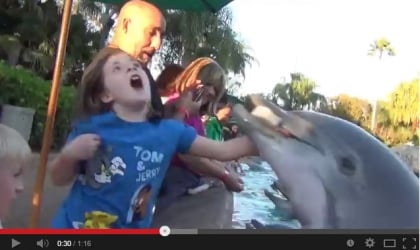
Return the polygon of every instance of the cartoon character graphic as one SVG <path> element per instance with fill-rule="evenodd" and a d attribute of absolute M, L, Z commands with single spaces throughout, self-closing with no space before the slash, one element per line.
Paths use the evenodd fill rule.
<path fill-rule="evenodd" d="M 127 218 L 126 222 L 129 223 L 141 220 L 146 216 L 149 203 L 151 198 L 152 192 L 152 188 L 150 184 L 147 184 L 140 186 L 134 194 L 131 200 L 130 207 L 127 216 Z"/>
<path fill-rule="evenodd" d="M 100 165 L 100 169 L 99 173 L 95 173 L 94 176 L 95 181 L 98 183 L 104 184 L 107 183 L 111 183 L 111 179 L 112 175 L 109 168 L 103 163 Z"/>
<path fill-rule="evenodd" d="M 122 158 L 117 156 L 118 157 L 114 157 L 111 161 L 111 165 L 109 169 L 112 175 L 119 175 L 123 176 L 124 174 L 124 170 L 126 169 L 126 165 L 123 160 Z"/>
<path fill-rule="evenodd" d="M 99 188 L 103 185 L 107 183 L 111 183 L 113 175 L 119 175 L 124 176 L 124 172 L 127 166 L 121 157 L 116 156 L 110 160 L 110 158 L 112 151 L 112 147 L 100 147 L 97 152 L 94 158 L 87 162 L 86 167 L 86 171 L 85 176 L 83 182 L 89 185 L 94 188 Z"/>
<path fill-rule="evenodd" d="M 118 219 L 118 216 L 113 215 L 102 211 L 91 211 L 93 212 L 85 213 L 85 221 L 83 222 L 73 222 L 73 227 L 77 229 L 107 229 L 111 228 L 112 224 Z"/>

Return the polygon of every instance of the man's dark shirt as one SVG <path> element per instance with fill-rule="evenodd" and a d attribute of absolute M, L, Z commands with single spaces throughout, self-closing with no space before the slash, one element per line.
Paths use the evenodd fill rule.
<path fill-rule="evenodd" d="M 157 87 L 157 85 L 150 71 L 147 67 L 143 66 L 143 68 L 145 71 L 149 79 L 150 83 L 151 97 L 151 101 L 152 107 L 154 111 L 160 114 L 160 116 L 163 116 L 164 112 L 164 107 L 160 96 Z"/>

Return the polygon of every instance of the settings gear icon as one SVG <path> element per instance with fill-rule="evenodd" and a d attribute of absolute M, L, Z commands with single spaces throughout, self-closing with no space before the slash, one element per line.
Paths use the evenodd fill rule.
<path fill-rule="evenodd" d="M 371 248 L 374 247 L 375 243 L 375 240 L 372 238 L 368 238 L 365 240 L 365 244 L 367 248 Z"/>

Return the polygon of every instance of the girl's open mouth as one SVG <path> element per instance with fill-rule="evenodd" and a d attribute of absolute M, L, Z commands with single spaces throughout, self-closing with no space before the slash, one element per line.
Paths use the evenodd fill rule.
<path fill-rule="evenodd" d="M 136 74 L 135 74 L 131 76 L 130 81 L 131 86 L 136 89 L 143 88 L 143 83 L 141 78 L 140 75 Z"/>

